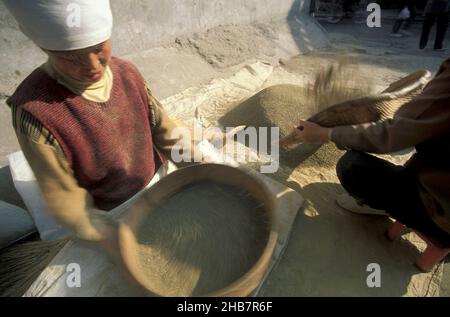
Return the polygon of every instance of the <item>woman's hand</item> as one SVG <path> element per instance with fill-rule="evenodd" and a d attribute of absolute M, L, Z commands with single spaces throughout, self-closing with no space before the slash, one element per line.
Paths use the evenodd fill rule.
<path fill-rule="evenodd" d="M 292 134 L 280 140 L 280 145 L 285 146 L 293 144 L 301 143 L 306 144 L 322 144 L 326 143 L 330 141 L 329 136 L 331 129 L 323 127 L 311 122 L 301 120 L 297 126 L 293 128 Z"/>

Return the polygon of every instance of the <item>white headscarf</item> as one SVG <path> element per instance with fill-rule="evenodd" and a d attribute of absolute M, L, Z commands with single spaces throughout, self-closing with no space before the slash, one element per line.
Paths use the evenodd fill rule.
<path fill-rule="evenodd" d="M 3 0 L 6 6 L 17 21 L 23 33 L 40 47 L 48 50 L 63 51 L 73 50 L 85 48 L 99 44 L 109 39 L 112 31 L 113 20 L 109 0 Z"/>

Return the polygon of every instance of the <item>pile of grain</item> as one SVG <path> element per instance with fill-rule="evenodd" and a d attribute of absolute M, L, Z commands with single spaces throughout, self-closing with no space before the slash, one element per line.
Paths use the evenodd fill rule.
<path fill-rule="evenodd" d="M 369 84 L 360 80 L 356 66 L 351 64 L 345 59 L 340 59 L 337 63 L 329 65 L 316 73 L 313 89 L 292 85 L 278 85 L 267 88 L 246 100 L 230 107 L 230 111 L 219 120 L 221 126 L 230 127 L 244 125 L 251 127 L 280 127 L 280 137 L 288 135 L 300 119 L 306 119 L 334 104 L 372 94 L 372 90 Z M 321 147 L 313 145 L 300 145 L 292 149 L 281 149 L 280 154 L 281 163 L 293 168 L 300 166 L 331 166 L 335 165 L 342 152 L 336 149 L 334 145 L 329 144 Z"/>
<path fill-rule="evenodd" d="M 288 135 L 299 119 L 311 117 L 314 113 L 314 100 L 311 96 L 311 92 L 302 87 L 293 85 L 276 85 L 268 88 L 236 106 L 219 120 L 220 124 L 226 127 L 245 125 L 249 127 L 280 127 L 280 137 Z M 300 165 L 305 166 L 330 166 L 334 165 L 341 154 L 333 145 L 326 145 L 321 147 L 314 145 L 300 145 L 294 148 L 284 149 L 280 149 L 280 156 L 281 164 L 294 168 Z M 269 132 L 269 141 L 272 139 Z M 269 148 L 270 141 L 266 144 Z"/>
<path fill-rule="evenodd" d="M 269 234 L 269 226 L 261 205 L 245 192 L 237 188 L 208 182 L 204 182 L 186 188 L 163 202 L 145 218 L 137 234 L 141 268 L 150 282 L 154 291 L 163 296 L 198 296 L 222 289 L 240 278 L 254 266 L 261 255 L 267 242 Z"/>

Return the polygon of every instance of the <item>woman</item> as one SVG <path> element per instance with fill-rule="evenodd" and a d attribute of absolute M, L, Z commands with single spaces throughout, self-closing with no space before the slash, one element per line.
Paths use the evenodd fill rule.
<path fill-rule="evenodd" d="M 345 126 L 329 129 L 304 121 L 299 122 L 302 129 L 295 129 L 289 139 L 294 135 L 298 143 L 320 144 L 332 141 L 341 149 L 349 151 L 337 163 L 337 174 L 343 186 L 351 196 L 345 195 L 338 199 L 338 204 L 346 209 L 360 214 L 389 215 L 411 228 L 423 233 L 435 241 L 438 246 L 450 248 L 450 92 L 448 88 L 450 84 L 450 59 L 446 59 L 435 78 L 427 85 L 422 94 L 403 106 L 392 119 L 377 123 L 371 123 L 352 126 Z M 416 153 L 405 166 L 398 166 L 366 153 L 391 153 L 412 147 L 416 147 Z"/>
<path fill-rule="evenodd" d="M 27 77 L 7 101 L 12 110 L 13 123 L 21 148 L 35 175 L 52 216 L 80 239 L 99 242 L 113 253 L 117 252 L 116 224 L 106 212 L 122 204 L 147 186 L 164 165 L 171 150 L 178 140 L 171 139 L 171 131 L 177 126 L 169 118 L 158 101 L 153 97 L 140 73 L 132 64 L 111 56 L 112 47 L 110 39 L 112 27 L 112 15 L 108 0 L 84 1 L 43 1 L 13 0 L 4 2 L 18 22 L 22 31 L 48 55 L 48 61 Z M 67 9 L 69 5 L 78 7 L 80 25 L 71 25 L 68 20 L 73 12 Z"/>

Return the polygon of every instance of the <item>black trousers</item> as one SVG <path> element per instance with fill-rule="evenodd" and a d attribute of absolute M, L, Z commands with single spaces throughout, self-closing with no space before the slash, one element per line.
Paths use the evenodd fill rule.
<path fill-rule="evenodd" d="M 445 37 L 449 22 L 450 12 L 439 13 L 430 13 L 426 14 L 421 37 L 420 46 L 421 49 L 424 49 L 427 45 L 430 32 L 435 22 L 437 23 L 436 39 L 435 40 L 434 49 L 443 49 L 443 42 Z"/>
<path fill-rule="evenodd" d="M 426 209 L 420 197 L 416 178 L 407 168 L 395 165 L 389 162 L 365 153 L 353 151 L 348 151 L 340 160 L 337 165 L 337 174 L 342 185 L 350 195 L 360 200 L 365 204 L 373 208 L 387 211 L 394 218 L 410 228 L 418 231 L 428 236 L 438 242 L 441 247 L 450 247 L 450 234 L 443 230 L 433 222 Z"/>

